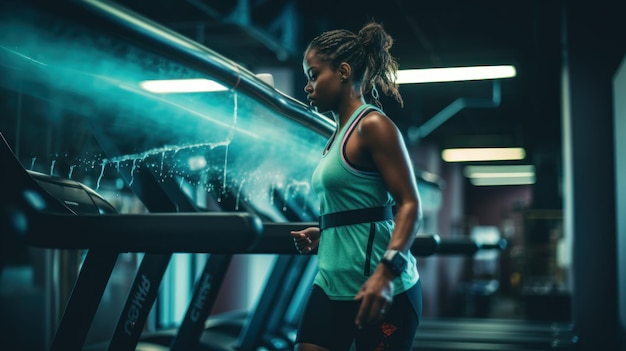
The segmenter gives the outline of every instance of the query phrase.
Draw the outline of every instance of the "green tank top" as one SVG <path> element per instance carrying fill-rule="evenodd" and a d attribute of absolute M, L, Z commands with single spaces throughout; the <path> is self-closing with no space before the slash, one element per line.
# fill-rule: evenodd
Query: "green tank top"
<path fill-rule="evenodd" d="M 394 220 L 382 221 L 327 228 L 323 231 L 318 248 L 318 271 L 313 282 L 320 286 L 332 300 L 352 300 L 361 287 L 376 268 L 389 243 L 394 226 Z M 386 189 L 383 179 L 379 173 L 360 170 L 351 165 L 345 156 L 345 145 L 348 138 L 354 131 L 359 120 L 373 109 L 381 113 L 381 110 L 372 105 L 366 104 L 359 107 L 352 115 L 346 125 L 333 136 L 312 176 L 312 187 L 318 195 L 321 214 L 364 208 L 393 205 L 393 199 Z M 408 254 L 408 264 L 405 271 L 394 280 L 394 295 L 406 291 L 418 281 L 419 277 L 415 258 Z"/>

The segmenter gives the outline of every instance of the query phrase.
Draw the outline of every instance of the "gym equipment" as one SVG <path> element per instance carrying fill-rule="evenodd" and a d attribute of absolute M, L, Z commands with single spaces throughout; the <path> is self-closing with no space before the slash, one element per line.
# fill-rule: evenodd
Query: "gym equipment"
<path fill-rule="evenodd" d="M 553 350 L 575 350 L 578 339 L 570 323 L 562 322 L 552 322 L 516 320 L 481 319 L 459 318 L 434 318 L 423 320 L 418 329 L 416 336 L 413 351 L 433 351 L 456 350 L 460 351 L 479 350 L 510 351 L 540 350 L 544 351 Z"/>
<path fill-rule="evenodd" d="M 113 207 L 91 190 L 79 183 L 26 171 L 14 156 L 4 136 L 0 133 L 0 161 L 3 165 L 3 175 L 13 182 L 3 182 L 3 193 L 8 194 L 3 200 L 1 217 L 7 219 L 8 229 L 4 234 L 16 237 L 15 242 L 37 247 L 61 249 L 88 249 L 79 275 L 52 344 L 52 350 L 81 349 L 118 254 L 122 252 L 143 252 L 159 254 L 177 252 L 210 252 L 214 247 L 218 253 L 234 253 L 243 251 L 248 248 L 258 239 L 262 229 L 260 218 L 248 213 L 193 213 L 126 215 L 116 214 Z M 147 278 L 150 274 L 140 268 L 138 279 L 133 286 L 137 289 L 130 293 L 133 297 L 125 322 L 117 327 L 129 335 L 145 322 L 150 305 L 142 303 L 151 295 L 155 295 L 160 281 L 152 281 Z M 168 255 L 161 255 L 162 259 L 163 265 L 167 265 Z M 91 205 L 95 214 L 84 214 Z M 75 210 L 67 208 L 66 203 L 74 204 Z"/>

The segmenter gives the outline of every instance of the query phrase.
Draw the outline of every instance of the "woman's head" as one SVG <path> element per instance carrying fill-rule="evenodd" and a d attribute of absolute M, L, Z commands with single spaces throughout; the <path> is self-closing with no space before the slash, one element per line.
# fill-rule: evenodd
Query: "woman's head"
<path fill-rule="evenodd" d="M 341 69 L 343 64 L 349 65 L 349 70 L 353 84 L 360 87 L 360 91 L 366 101 L 380 104 L 377 100 L 377 91 L 371 91 L 381 89 L 385 94 L 393 96 L 402 106 L 403 102 L 397 87 L 396 78 L 398 63 L 389 51 L 393 43 L 393 39 L 386 32 L 381 24 L 374 22 L 369 22 L 357 33 L 341 29 L 324 32 L 312 40 L 305 51 L 305 70 L 307 70 L 307 60 L 317 59 L 317 63 L 327 65 L 333 72 Z M 310 81 L 311 77 L 310 72 L 305 72 Z"/>

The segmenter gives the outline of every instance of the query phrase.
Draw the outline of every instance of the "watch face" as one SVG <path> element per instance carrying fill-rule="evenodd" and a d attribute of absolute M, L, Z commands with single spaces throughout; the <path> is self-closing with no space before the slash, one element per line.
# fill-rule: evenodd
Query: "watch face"
<path fill-rule="evenodd" d="M 403 271 L 406 265 L 406 260 L 400 253 L 396 253 L 393 258 L 393 262 L 396 267 L 397 265 L 397 267 L 399 271 Z"/>
<path fill-rule="evenodd" d="M 407 262 L 406 258 L 399 251 L 395 250 L 388 250 L 385 254 L 383 258 L 383 262 L 388 265 L 388 266 L 392 271 L 395 275 L 399 275 L 405 269 Z"/>

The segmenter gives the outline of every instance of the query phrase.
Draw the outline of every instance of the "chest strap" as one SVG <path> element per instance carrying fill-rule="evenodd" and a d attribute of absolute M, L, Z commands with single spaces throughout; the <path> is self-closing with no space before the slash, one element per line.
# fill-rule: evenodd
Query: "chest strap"
<path fill-rule="evenodd" d="M 320 230 L 322 230 L 333 227 L 364 223 L 376 222 L 380 221 L 389 220 L 394 218 L 393 212 L 391 206 L 382 206 L 380 207 L 366 208 L 329 213 L 320 216 L 319 220 Z"/>

